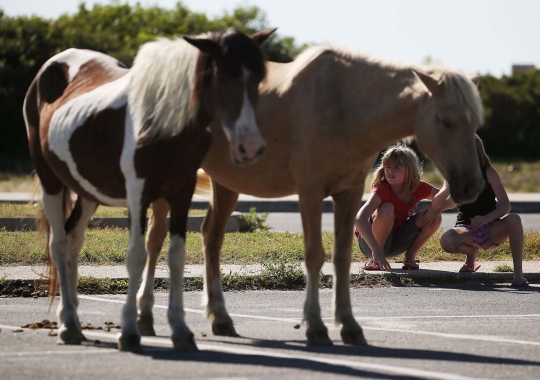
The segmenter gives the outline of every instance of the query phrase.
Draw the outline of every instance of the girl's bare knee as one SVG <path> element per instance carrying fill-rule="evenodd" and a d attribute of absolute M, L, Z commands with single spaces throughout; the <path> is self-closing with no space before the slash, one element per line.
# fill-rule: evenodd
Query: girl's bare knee
<path fill-rule="evenodd" d="M 377 212 L 377 218 L 381 217 L 385 219 L 386 220 L 395 218 L 394 209 L 394 207 L 392 203 L 388 202 L 384 202 L 378 207 Z"/>
<path fill-rule="evenodd" d="M 522 226 L 522 221 L 521 217 L 517 214 L 509 214 L 504 218 L 507 219 L 510 225 L 513 226 Z"/>
<path fill-rule="evenodd" d="M 447 231 L 446 233 L 441 236 L 440 241 L 441 248 L 446 252 L 450 253 L 454 253 L 456 251 L 455 248 L 456 247 L 455 240 L 451 233 L 448 233 L 451 231 Z"/>

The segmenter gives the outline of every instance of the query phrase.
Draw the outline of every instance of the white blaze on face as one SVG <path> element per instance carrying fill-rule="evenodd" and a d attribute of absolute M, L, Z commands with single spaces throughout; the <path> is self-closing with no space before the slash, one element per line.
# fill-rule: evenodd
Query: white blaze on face
<path fill-rule="evenodd" d="M 260 134 L 256 119 L 255 111 L 248 94 L 248 84 L 251 72 L 245 68 L 242 69 L 242 79 L 244 86 L 242 107 L 238 118 L 234 123 L 234 132 L 231 143 L 233 151 L 233 157 L 239 162 L 254 160 L 258 155 L 260 150 L 265 144 Z"/>

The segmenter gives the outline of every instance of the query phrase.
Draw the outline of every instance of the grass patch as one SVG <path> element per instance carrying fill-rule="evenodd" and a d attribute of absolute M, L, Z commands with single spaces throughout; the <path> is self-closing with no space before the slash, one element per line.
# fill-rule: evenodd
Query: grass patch
<path fill-rule="evenodd" d="M 505 272 L 510 272 L 510 273 L 514 271 L 512 266 L 511 266 L 507 264 L 502 264 L 497 266 L 492 270 L 495 272 L 502 272 L 507 273 Z"/>
<path fill-rule="evenodd" d="M 221 263 L 245 265 L 249 264 L 290 263 L 301 263 L 304 259 L 304 242 L 302 233 L 260 231 L 248 234 L 242 233 L 226 233 L 221 255 Z M 126 229 L 113 228 L 111 229 L 90 229 L 86 232 L 84 244 L 79 257 L 79 264 L 84 265 L 124 265 L 129 243 L 129 233 Z M 35 232 L 21 231 L 10 232 L 5 230 L 0 230 L 0 265 L 40 265 L 44 262 L 45 236 L 37 236 Z M 417 257 L 421 262 L 450 261 L 463 261 L 463 255 L 448 254 L 441 249 L 439 242 L 441 233 L 437 232 L 420 251 Z M 186 264 L 204 264 L 201 233 L 192 232 L 186 234 Z M 525 232 L 524 260 L 540 260 L 540 232 Z M 480 259 L 484 261 L 511 261 L 511 253 L 508 241 L 493 250 L 481 253 Z M 326 261 L 330 262 L 335 236 L 331 233 L 322 233 L 322 239 Z M 352 261 L 366 261 L 365 256 L 361 253 L 355 240 L 353 240 Z M 158 260 L 158 264 L 166 264 L 166 255 L 169 245 L 168 237 Z"/>
<path fill-rule="evenodd" d="M 38 204 L 20 204 L 0 203 L 0 217 L 33 217 L 37 216 Z M 94 214 L 94 217 L 128 217 L 128 209 L 124 207 L 115 207 L 99 206 Z M 188 216 L 202 216 L 206 215 L 207 210 L 195 209 L 190 209 Z M 147 209 L 147 216 L 151 216 L 151 210 Z"/>

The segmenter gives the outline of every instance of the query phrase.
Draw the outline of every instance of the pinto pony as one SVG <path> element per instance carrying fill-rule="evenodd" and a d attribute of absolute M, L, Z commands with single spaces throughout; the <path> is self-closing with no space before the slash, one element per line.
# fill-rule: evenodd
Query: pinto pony
<path fill-rule="evenodd" d="M 250 38 L 232 29 L 194 38 L 186 37 L 173 40 L 163 39 L 142 45 L 131 69 L 109 56 L 95 51 L 70 49 L 53 57 L 43 65 L 27 92 L 23 109 L 32 159 L 42 188 L 42 202 L 45 215 L 50 227 L 50 255 L 58 273 L 61 295 L 61 301 L 57 311 L 60 322 L 58 343 L 79 344 L 84 339 L 77 314 L 77 261 L 87 223 L 99 204 L 128 207 L 130 218 L 130 243 L 127 259 L 129 282 L 127 301 L 122 312 L 122 330 L 118 337 L 119 350 L 140 350 L 140 335 L 136 322 L 137 316 L 136 293 L 147 257 L 144 241 L 147 207 L 157 199 L 165 199 L 171 210 L 169 262 L 171 277 L 168 319 L 172 329 L 172 340 L 176 349 L 196 349 L 192 333 L 185 323 L 182 297 L 186 219 L 195 185 L 197 171 L 210 145 L 211 137 L 207 127 L 216 115 L 227 137 L 230 156 L 235 163 L 248 163 L 256 160 L 265 149 L 254 115 L 258 84 L 265 76 L 264 59 L 259 46 L 274 30 L 259 32 Z M 64 199 L 69 198 L 69 189 L 78 195 L 73 210 L 65 210 Z"/>
<path fill-rule="evenodd" d="M 214 122 L 211 126 L 213 144 L 201 167 L 212 177 L 213 192 L 208 212 L 202 227 L 206 265 L 205 285 L 206 313 L 212 320 L 212 331 L 218 335 L 236 335 L 232 320 L 226 310 L 220 277 L 219 260 L 227 220 L 235 207 L 239 193 L 263 197 L 280 197 L 298 193 L 305 240 L 305 264 L 307 268 L 307 293 L 304 305 L 304 320 L 307 324 L 307 338 L 309 344 L 332 344 L 321 317 L 318 292 L 320 272 L 325 254 L 321 239 L 321 218 L 323 198 L 333 196 L 335 225 L 333 303 L 335 324 L 342 324 L 341 335 L 343 342 L 351 344 L 366 344 L 362 330 L 353 315 L 349 291 L 349 281 L 354 218 L 361 204 L 365 178 L 380 150 L 402 138 L 414 135 L 421 150 L 428 155 L 449 183 L 453 199 L 460 203 L 473 202 L 483 185 L 474 144 L 475 131 L 483 121 L 483 110 L 476 84 L 477 77 L 472 80 L 456 71 L 434 67 L 417 68 L 389 63 L 346 51 L 320 47 L 309 48 L 292 63 L 281 64 L 268 62 L 267 67 L 267 80 L 261 84 L 257 118 L 262 135 L 267 143 L 266 153 L 256 164 L 244 167 L 236 167 L 226 160 L 225 137 Z M 159 199 L 155 204 L 148 237 L 156 237 L 163 231 L 167 205 Z M 160 239 L 149 239 L 147 247 L 151 257 L 157 257 Z M 148 286 L 141 298 L 141 306 L 150 303 L 153 298 L 152 291 Z"/>

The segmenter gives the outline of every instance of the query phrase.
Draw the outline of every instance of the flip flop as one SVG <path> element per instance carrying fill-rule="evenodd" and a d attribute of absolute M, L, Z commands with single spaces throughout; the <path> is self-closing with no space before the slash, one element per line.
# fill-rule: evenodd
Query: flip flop
<path fill-rule="evenodd" d="M 361 265 L 361 268 L 368 271 L 380 271 L 381 269 L 379 264 L 372 261 L 368 261 Z"/>
<path fill-rule="evenodd" d="M 472 273 L 477 271 L 481 266 L 482 265 L 475 262 L 473 267 L 471 267 L 465 263 L 463 265 L 459 271 L 461 273 Z"/>
<path fill-rule="evenodd" d="M 418 270 L 419 268 L 419 261 L 416 260 L 411 262 L 407 261 L 403 262 L 402 269 L 405 270 Z"/>
<path fill-rule="evenodd" d="M 512 282 L 511 287 L 515 288 L 519 288 L 528 287 L 531 285 L 529 283 L 525 278 L 523 282 Z"/>

